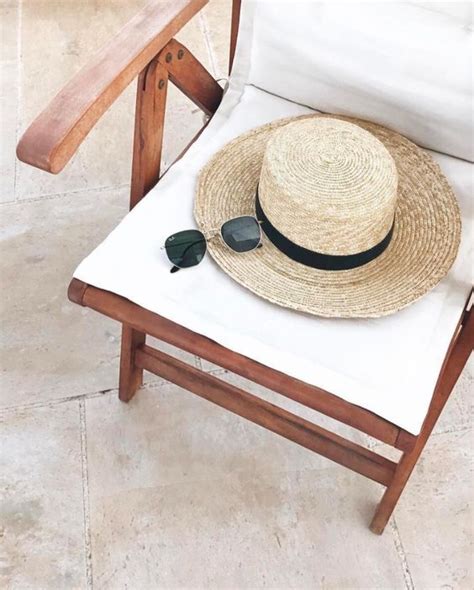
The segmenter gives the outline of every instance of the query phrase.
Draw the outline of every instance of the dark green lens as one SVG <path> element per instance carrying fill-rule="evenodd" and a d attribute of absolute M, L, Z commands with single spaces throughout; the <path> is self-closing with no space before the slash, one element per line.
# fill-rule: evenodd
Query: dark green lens
<path fill-rule="evenodd" d="M 247 252 L 256 248 L 260 242 L 261 238 L 260 226 L 258 222 L 254 217 L 248 216 L 242 216 L 228 221 L 223 224 L 221 230 L 222 237 L 226 244 L 233 250 L 237 252 Z"/>
<path fill-rule="evenodd" d="M 165 250 L 170 261 L 176 266 L 180 268 L 186 268 L 194 266 L 200 263 L 206 251 L 206 240 L 203 234 L 197 230 L 188 230 L 176 233 L 168 237 L 165 243 Z"/>

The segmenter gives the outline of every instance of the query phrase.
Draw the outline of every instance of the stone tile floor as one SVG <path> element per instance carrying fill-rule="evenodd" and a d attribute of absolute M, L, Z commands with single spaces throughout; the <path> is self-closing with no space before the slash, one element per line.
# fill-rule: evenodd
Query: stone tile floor
<path fill-rule="evenodd" d="M 128 406 L 118 402 L 116 393 L 120 331 L 114 322 L 68 303 L 65 291 L 75 265 L 98 243 L 126 212 L 133 116 L 134 87 L 130 87 L 104 117 L 63 174 L 55 178 L 17 163 L 13 152 L 18 137 L 37 112 L 104 41 L 144 4 L 146 0 L 0 0 L 1 43 L 0 82 L 2 143 L 0 164 L 2 321 L 0 403 L 1 436 L 0 475 L 0 587 L 16 589 L 129 588 L 135 590 L 158 588 L 274 588 L 393 589 L 472 588 L 472 364 L 466 369 L 383 537 L 375 537 L 366 526 L 382 490 L 379 486 L 213 406 L 160 379 L 148 377 L 145 387 Z M 214 0 L 179 36 L 218 78 L 225 77 L 230 0 Z M 178 93 L 171 91 L 164 159 L 168 164 L 202 123 L 202 115 Z M 201 367 L 201 360 L 186 354 L 185 360 Z M 223 377 L 237 383 L 243 380 L 223 373 Z M 277 396 L 253 386 L 272 400 Z"/>

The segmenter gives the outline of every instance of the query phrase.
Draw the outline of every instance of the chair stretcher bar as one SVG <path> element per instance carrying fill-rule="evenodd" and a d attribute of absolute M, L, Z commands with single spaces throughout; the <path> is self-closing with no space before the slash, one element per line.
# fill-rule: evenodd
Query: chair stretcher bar
<path fill-rule="evenodd" d="M 395 463 L 359 445 L 347 440 L 285 410 L 240 389 L 210 374 L 206 373 L 151 347 L 144 345 L 137 350 L 135 360 L 137 365 L 176 384 L 193 393 L 296 443 L 381 484 L 388 486 L 392 479 L 396 468 Z"/>
<path fill-rule="evenodd" d="M 416 437 L 388 421 L 365 409 L 355 405 L 317 387 L 310 385 L 230 350 L 207 338 L 139 306 L 116 294 L 93 287 L 77 279 L 73 279 L 69 287 L 68 295 L 70 300 L 81 305 L 89 307 L 137 330 L 152 336 L 204 359 L 278 393 L 401 450 L 406 451 L 413 447 Z"/>

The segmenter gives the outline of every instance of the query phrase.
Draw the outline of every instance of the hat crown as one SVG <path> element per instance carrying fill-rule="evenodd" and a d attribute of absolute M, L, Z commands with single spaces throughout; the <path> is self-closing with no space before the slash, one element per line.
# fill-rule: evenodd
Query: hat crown
<path fill-rule="evenodd" d="M 398 178 L 395 162 L 385 146 L 371 133 L 352 123 L 331 117 L 317 117 L 297 120 L 282 127 L 274 132 L 267 144 L 262 165 L 259 184 L 259 197 L 262 209 L 274 227 L 290 240 L 300 246 L 323 254 L 342 255 L 354 254 L 370 249 L 383 240 L 392 226 L 396 207 Z"/>

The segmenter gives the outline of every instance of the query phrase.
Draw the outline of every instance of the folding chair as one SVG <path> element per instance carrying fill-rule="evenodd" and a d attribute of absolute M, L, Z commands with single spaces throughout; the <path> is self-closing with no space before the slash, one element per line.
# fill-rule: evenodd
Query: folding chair
<path fill-rule="evenodd" d="M 132 210 L 108 238 L 79 266 L 69 287 L 69 300 L 93 309 L 122 323 L 119 399 L 129 402 L 140 387 L 146 369 L 220 406 L 382 484 L 386 489 L 369 528 L 381 535 L 474 345 L 474 318 L 470 306 L 469 185 L 473 170 L 465 151 L 469 138 L 465 87 L 455 86 L 469 47 L 464 15 L 444 3 L 440 13 L 415 4 L 272 2 L 233 1 L 230 40 L 231 77 L 225 92 L 188 49 L 172 37 L 206 4 L 206 0 L 172 0 L 150 3 L 68 83 L 26 131 L 18 146 L 18 159 L 55 175 L 63 169 L 97 121 L 121 93 L 138 75 L 130 206 Z M 195 268 L 172 275 L 160 249 L 167 234 L 192 226 L 193 194 L 197 175 L 210 156 L 234 136 L 273 119 L 305 113 L 313 109 L 367 118 L 397 130 L 432 152 L 457 191 L 462 211 L 464 238 L 456 264 L 441 284 L 418 302 L 392 316 L 376 319 L 323 319 L 293 312 L 263 301 L 233 282 L 209 258 Z M 147 345 L 147 334 L 255 382 L 402 451 L 398 463 L 309 421 Z M 170 80 L 211 118 L 202 131 L 160 180 L 160 166 L 167 87 Z M 436 52 L 438 31 L 443 31 L 443 60 Z M 414 96 L 413 80 L 423 78 L 423 89 Z"/>

